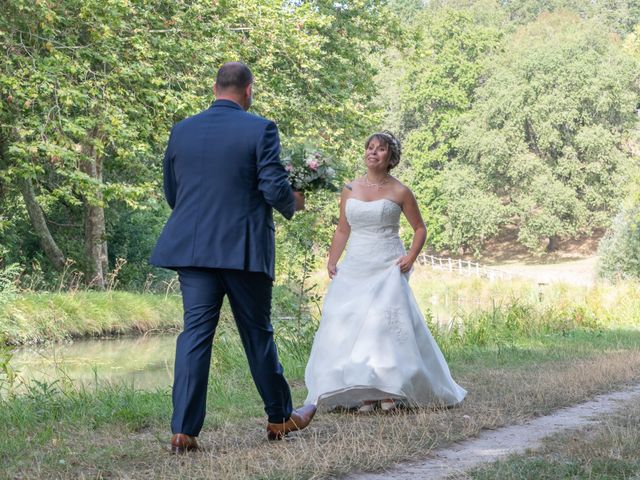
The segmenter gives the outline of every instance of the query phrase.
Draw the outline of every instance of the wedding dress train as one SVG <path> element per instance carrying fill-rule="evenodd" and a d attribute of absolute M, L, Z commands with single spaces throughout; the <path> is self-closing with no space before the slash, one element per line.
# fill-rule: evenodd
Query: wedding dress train
<path fill-rule="evenodd" d="M 356 407 L 366 400 L 397 399 L 411 406 L 442 405 L 455 405 L 464 399 L 467 392 L 453 380 L 445 359 L 427 327 L 408 283 L 408 275 L 402 274 L 395 262 L 406 253 L 398 234 L 401 207 L 389 199 L 366 201 L 351 198 L 346 201 L 345 211 L 351 230 L 347 251 L 326 294 L 320 325 L 315 337 L 305 376 L 308 394 L 305 404 L 314 404 L 325 410 L 339 406 Z"/>

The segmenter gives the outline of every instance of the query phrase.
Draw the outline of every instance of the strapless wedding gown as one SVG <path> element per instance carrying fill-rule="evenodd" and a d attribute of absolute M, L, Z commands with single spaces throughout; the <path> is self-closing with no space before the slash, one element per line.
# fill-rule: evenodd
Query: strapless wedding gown
<path fill-rule="evenodd" d="M 428 329 L 408 283 L 408 275 L 402 274 L 395 262 L 406 253 L 398 234 L 401 207 L 391 200 L 383 199 L 367 202 L 352 198 L 346 201 L 346 217 L 352 229 L 344 259 L 338 266 L 337 274 L 331 282 L 325 298 L 320 325 L 315 337 L 305 375 L 308 394 L 305 404 L 314 404 L 325 410 L 340 406 L 349 408 L 361 405 L 364 400 L 398 399 L 411 406 L 441 405 L 446 406 L 455 405 L 464 399 L 467 392 L 453 380 L 445 359 Z"/>

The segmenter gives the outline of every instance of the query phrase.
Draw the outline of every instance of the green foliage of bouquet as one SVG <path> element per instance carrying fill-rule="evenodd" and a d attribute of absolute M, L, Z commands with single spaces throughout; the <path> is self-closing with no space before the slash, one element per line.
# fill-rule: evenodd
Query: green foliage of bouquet
<path fill-rule="evenodd" d="M 338 191 L 337 187 L 332 183 L 336 176 L 335 160 L 320 150 L 307 144 L 303 144 L 283 151 L 282 162 L 289 174 L 289 179 L 293 189 L 302 192 L 322 190 Z"/>

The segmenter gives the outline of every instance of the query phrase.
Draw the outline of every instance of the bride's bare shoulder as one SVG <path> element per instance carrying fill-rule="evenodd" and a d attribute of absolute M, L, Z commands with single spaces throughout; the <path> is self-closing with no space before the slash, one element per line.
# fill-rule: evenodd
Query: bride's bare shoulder
<path fill-rule="evenodd" d="M 392 176 L 391 177 L 392 181 L 391 184 L 396 192 L 399 193 L 403 193 L 410 192 L 410 189 L 397 178 Z"/>
<path fill-rule="evenodd" d="M 395 196 L 403 201 L 413 199 L 414 195 L 410 188 L 404 184 L 399 180 L 397 178 L 393 177 L 394 180 L 393 183 L 394 192 Z"/>

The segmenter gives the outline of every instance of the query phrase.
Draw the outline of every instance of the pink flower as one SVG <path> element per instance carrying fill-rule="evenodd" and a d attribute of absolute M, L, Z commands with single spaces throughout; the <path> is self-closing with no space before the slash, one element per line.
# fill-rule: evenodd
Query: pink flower
<path fill-rule="evenodd" d="M 289 164 L 285 165 L 285 170 L 289 172 L 292 172 L 294 169 L 293 165 Z"/>
<path fill-rule="evenodd" d="M 309 168 L 315 171 L 317 171 L 319 165 L 318 161 L 314 159 L 314 160 L 309 161 L 308 164 Z"/>

